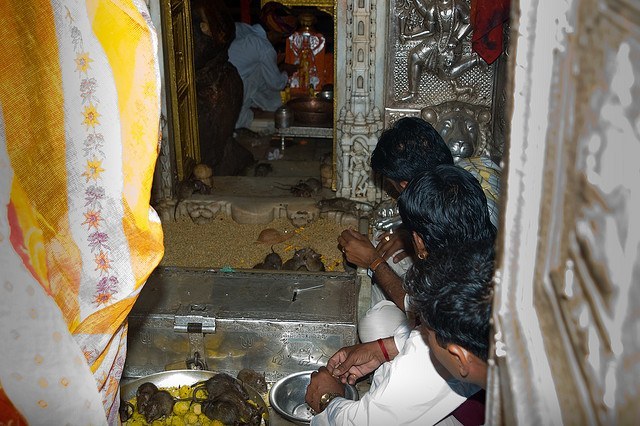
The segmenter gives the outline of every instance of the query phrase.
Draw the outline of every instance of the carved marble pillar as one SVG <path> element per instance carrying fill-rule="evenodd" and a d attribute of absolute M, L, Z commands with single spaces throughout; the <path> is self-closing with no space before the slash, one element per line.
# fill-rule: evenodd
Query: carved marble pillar
<path fill-rule="evenodd" d="M 378 8 L 378 0 L 348 0 L 337 4 L 336 23 L 336 38 L 337 44 L 336 55 L 337 71 L 336 75 L 337 105 L 339 116 L 336 125 L 337 142 L 335 148 L 337 182 L 336 186 L 337 196 L 372 201 L 379 198 L 379 194 L 370 176 L 369 159 L 383 126 L 381 111 L 383 100 L 383 75 L 380 71 L 384 67 L 383 55 L 376 55 L 377 46 L 384 46 L 384 17 L 386 13 L 386 4 L 382 2 L 383 7 Z"/>

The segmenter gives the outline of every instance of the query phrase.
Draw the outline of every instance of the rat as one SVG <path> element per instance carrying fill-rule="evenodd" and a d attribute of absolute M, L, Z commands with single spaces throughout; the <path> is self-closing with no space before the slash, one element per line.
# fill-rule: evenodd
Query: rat
<path fill-rule="evenodd" d="M 255 166 L 254 171 L 254 176 L 259 177 L 264 177 L 273 172 L 273 167 L 271 164 L 267 163 L 260 163 Z"/>
<path fill-rule="evenodd" d="M 304 256 L 305 264 L 308 271 L 315 272 L 325 272 L 325 266 L 321 259 L 321 255 L 313 250 L 312 249 L 308 249 Z"/>
<path fill-rule="evenodd" d="M 206 184 L 198 179 L 190 178 L 179 183 L 177 189 L 177 200 L 174 209 L 174 220 L 177 220 L 177 211 L 179 206 L 181 202 L 188 198 L 195 193 L 204 194 L 208 194 L 211 192 L 211 188 Z"/>
<path fill-rule="evenodd" d="M 254 269 L 277 270 L 282 269 L 283 265 L 282 259 L 279 254 L 274 251 L 272 246 L 271 248 L 272 252 L 268 254 L 265 258 L 263 262 L 257 264 L 252 268 Z"/>
<path fill-rule="evenodd" d="M 274 187 L 281 189 L 286 189 L 290 191 L 294 196 L 301 197 L 309 197 L 313 196 L 317 194 L 321 191 L 322 187 L 321 182 L 317 179 L 312 177 L 305 180 L 300 179 L 296 185 L 289 186 L 279 183 L 274 184 Z"/>
<path fill-rule="evenodd" d="M 287 270 L 297 271 L 299 270 L 306 269 L 304 265 L 304 261 L 302 255 L 302 250 L 297 250 L 294 254 L 291 259 L 287 260 L 283 265 L 282 269 Z"/>
<path fill-rule="evenodd" d="M 296 271 L 307 271 L 316 272 L 325 271 L 325 267 L 321 259 L 321 255 L 310 248 L 302 248 L 294 253 L 293 257 L 285 262 L 282 269 Z"/>

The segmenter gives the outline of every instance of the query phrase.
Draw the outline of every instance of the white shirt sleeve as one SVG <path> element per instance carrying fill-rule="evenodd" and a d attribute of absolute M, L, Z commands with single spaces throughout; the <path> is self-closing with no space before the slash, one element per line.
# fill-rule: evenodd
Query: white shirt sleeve
<path fill-rule="evenodd" d="M 412 330 L 407 324 L 402 324 L 395 329 L 393 336 L 395 345 L 400 354 L 403 348 L 408 340 L 411 334 Z"/>
<path fill-rule="evenodd" d="M 342 398 L 335 398 L 323 412 L 313 417 L 311 424 L 315 426 L 326 425 L 381 425 L 434 425 L 443 419 L 466 400 L 467 396 L 456 393 L 451 387 L 436 371 L 430 360 L 428 347 L 418 331 L 413 331 L 399 354 L 393 361 L 384 364 L 375 372 L 370 390 L 362 396 L 359 401 L 352 401 Z"/>
<path fill-rule="evenodd" d="M 268 43 L 260 52 L 260 69 L 267 87 L 274 90 L 283 90 L 288 81 L 287 73 L 278 69 L 277 62 L 277 54 L 273 47 Z"/>
<path fill-rule="evenodd" d="M 244 83 L 251 80 L 259 81 L 263 89 L 265 88 L 278 91 L 284 88 L 288 80 L 286 72 L 281 72 L 277 66 L 277 53 L 267 38 L 263 29 L 258 24 L 251 27 L 245 24 L 236 24 L 236 38 L 231 44 L 229 51 L 229 60 L 237 69 Z"/>

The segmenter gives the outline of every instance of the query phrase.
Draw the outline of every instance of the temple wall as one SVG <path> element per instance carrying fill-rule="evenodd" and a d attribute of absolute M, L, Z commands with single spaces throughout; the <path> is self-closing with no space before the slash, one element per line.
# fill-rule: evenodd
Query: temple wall
<path fill-rule="evenodd" d="M 378 202 L 384 195 L 374 181 L 368 169 L 370 155 L 382 130 L 400 118 L 410 116 L 420 116 L 430 122 L 442 133 L 456 157 L 483 155 L 491 158 L 497 163 L 501 163 L 504 141 L 504 54 L 489 66 L 471 49 L 470 1 L 422 1 L 392 0 L 380 2 L 376 0 L 349 0 L 337 4 L 337 65 L 336 82 L 338 109 L 336 153 L 337 196 Z M 412 36 L 429 29 L 430 35 L 418 37 Z M 417 8 L 418 4 L 425 9 L 420 13 Z M 420 71 L 414 72 L 418 64 Z"/>

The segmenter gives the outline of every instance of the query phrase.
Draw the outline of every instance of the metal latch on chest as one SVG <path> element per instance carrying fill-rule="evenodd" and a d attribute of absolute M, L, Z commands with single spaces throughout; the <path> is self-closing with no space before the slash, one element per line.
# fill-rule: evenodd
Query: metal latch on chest
<path fill-rule="evenodd" d="M 208 370 L 208 366 L 206 360 L 206 352 L 204 342 L 204 334 L 214 334 L 216 330 L 216 320 L 213 306 L 206 304 L 191 304 L 189 305 L 180 305 L 176 313 L 174 320 L 174 332 L 184 333 L 188 333 L 189 349 L 190 354 L 186 360 L 187 368 L 195 370 Z"/>

